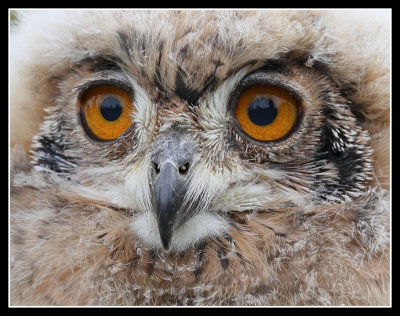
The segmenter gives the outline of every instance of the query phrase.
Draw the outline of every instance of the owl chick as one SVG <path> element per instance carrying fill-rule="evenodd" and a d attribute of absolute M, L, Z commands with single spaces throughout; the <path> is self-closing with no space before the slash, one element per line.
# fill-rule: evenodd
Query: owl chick
<path fill-rule="evenodd" d="M 219 10 L 28 10 L 18 12 L 18 24 L 11 29 L 10 59 L 10 305 L 282 305 L 287 306 L 390 305 L 390 80 L 389 11 Z"/>

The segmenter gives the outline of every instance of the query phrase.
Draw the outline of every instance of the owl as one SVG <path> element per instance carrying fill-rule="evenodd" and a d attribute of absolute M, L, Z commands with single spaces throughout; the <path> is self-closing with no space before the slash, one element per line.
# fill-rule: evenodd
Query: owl
<path fill-rule="evenodd" d="M 387 306 L 391 304 L 390 245 L 390 10 L 174 10 L 26 10 L 17 12 L 17 21 L 10 26 L 10 123 L 9 304 L 36 306 L 333 306 L 362 305 Z"/>

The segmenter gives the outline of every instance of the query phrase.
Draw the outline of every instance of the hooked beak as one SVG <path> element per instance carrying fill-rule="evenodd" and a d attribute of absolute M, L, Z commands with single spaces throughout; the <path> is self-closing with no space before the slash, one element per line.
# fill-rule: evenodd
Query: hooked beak
<path fill-rule="evenodd" d="M 179 168 L 170 162 L 167 162 L 160 166 L 159 167 L 159 174 L 155 186 L 154 194 L 155 196 L 155 211 L 157 219 L 160 236 L 163 246 L 167 250 L 169 247 L 174 228 L 178 223 L 177 221 L 182 203 L 183 198 L 186 192 L 185 186 L 186 180 L 179 175 Z"/>
<path fill-rule="evenodd" d="M 155 153 L 152 158 L 155 170 L 153 185 L 153 206 L 158 225 L 159 232 L 162 244 L 165 250 L 169 249 L 174 230 L 184 223 L 193 214 L 194 210 L 190 207 L 186 207 L 183 204 L 189 183 L 188 176 L 189 169 L 192 165 L 195 143 L 190 135 L 180 130 L 175 128 L 160 137 L 159 141 L 155 145 Z"/>

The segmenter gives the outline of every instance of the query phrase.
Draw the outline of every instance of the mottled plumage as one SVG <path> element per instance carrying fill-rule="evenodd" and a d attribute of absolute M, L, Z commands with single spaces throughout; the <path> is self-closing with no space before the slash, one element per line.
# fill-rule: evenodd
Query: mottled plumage
<path fill-rule="evenodd" d="M 18 305 L 390 305 L 390 167 L 389 160 L 390 112 L 389 13 L 370 11 L 312 11 L 278 10 L 240 11 L 160 10 L 44 11 L 22 12 L 19 23 L 11 32 L 10 68 L 11 118 L 10 304 Z M 300 105 L 298 119 L 291 133 L 275 142 L 264 143 L 244 134 L 234 116 L 238 97 L 245 87 L 261 82 L 278 86 L 292 95 Z M 100 141 L 88 132 L 81 106 L 92 86 L 110 84 L 129 92 L 135 109 L 131 115 L 132 125 L 116 140 Z"/>

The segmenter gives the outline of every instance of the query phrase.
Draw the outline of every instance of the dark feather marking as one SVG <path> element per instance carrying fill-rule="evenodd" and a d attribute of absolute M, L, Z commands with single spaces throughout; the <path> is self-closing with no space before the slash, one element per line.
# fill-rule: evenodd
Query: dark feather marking
<path fill-rule="evenodd" d="M 201 242 L 198 248 L 197 257 L 199 263 L 195 270 L 194 271 L 195 278 L 197 279 L 201 276 L 203 272 L 204 260 L 204 252 L 206 247 L 206 243 L 205 242 Z"/>
<path fill-rule="evenodd" d="M 161 67 L 161 60 L 163 53 L 165 43 L 164 39 L 163 41 L 162 39 L 158 45 L 159 55 L 157 62 L 157 66 L 158 68 Z"/>
<path fill-rule="evenodd" d="M 246 221 L 243 219 L 237 216 L 234 212 L 230 212 L 229 214 L 228 212 L 229 219 L 231 219 L 230 223 L 232 226 L 240 231 L 242 230 L 236 225 L 236 223 L 242 225 L 246 225 Z"/>
<path fill-rule="evenodd" d="M 200 97 L 204 94 L 207 89 L 211 88 L 215 85 L 216 81 L 216 72 L 218 68 L 224 64 L 218 60 L 214 61 L 215 67 L 214 71 L 205 79 L 203 87 L 200 90 L 192 89 L 186 86 L 184 78 L 184 72 L 181 66 L 178 64 L 178 69 L 176 74 L 175 85 L 175 93 L 181 98 L 188 102 L 189 105 L 195 105 Z"/>
<path fill-rule="evenodd" d="M 122 63 L 121 59 L 115 56 L 105 55 L 97 55 L 95 56 L 86 58 L 80 61 L 76 66 L 79 67 L 86 67 L 91 71 L 95 72 L 108 71 L 116 71 L 121 72 L 122 70 L 120 66 Z"/>
<path fill-rule="evenodd" d="M 160 77 L 161 79 L 160 70 L 158 66 L 155 71 L 155 73 L 153 79 L 154 83 L 157 87 L 161 94 L 167 95 L 167 92 L 163 85 L 162 85 L 161 81 Z"/>
<path fill-rule="evenodd" d="M 216 249 L 218 257 L 220 261 L 221 267 L 222 265 L 223 270 L 225 270 L 227 269 L 229 265 L 229 261 L 226 257 L 226 248 L 225 250 L 223 245 L 222 247 L 222 243 L 221 241 L 218 237 L 216 238 L 219 244 L 221 244 L 221 246 L 217 249 Z"/>
<path fill-rule="evenodd" d="M 227 240 L 230 244 L 233 244 L 234 242 L 232 238 L 228 233 L 224 233 L 223 236 L 223 238 Z"/>
<path fill-rule="evenodd" d="M 140 259 L 140 256 L 138 255 L 134 255 L 136 256 L 133 256 L 129 262 L 128 269 L 132 271 L 133 270 L 137 267 Z"/>
<path fill-rule="evenodd" d="M 218 258 L 219 258 L 221 266 L 222 266 L 223 270 L 225 270 L 227 269 L 229 265 L 229 261 L 228 260 L 225 256 L 226 254 L 222 248 L 218 248 L 220 249 L 217 249 Z"/>
<path fill-rule="evenodd" d="M 255 71 L 259 71 L 259 70 L 269 72 L 275 72 L 287 75 L 290 73 L 287 67 L 287 62 L 286 58 L 282 58 L 284 59 L 273 59 L 267 60 L 265 64 L 261 69 L 257 70 Z"/>
<path fill-rule="evenodd" d="M 40 147 L 36 149 L 36 152 L 40 154 L 40 158 L 38 159 L 38 163 L 45 166 L 50 169 L 57 172 L 61 172 L 65 173 L 70 172 L 71 168 L 74 167 L 76 159 L 68 156 L 64 155 L 64 152 L 67 148 L 67 146 L 58 144 L 55 140 L 49 137 L 45 136 L 41 136 L 39 139 Z"/>
<path fill-rule="evenodd" d="M 244 259 L 240 252 L 235 251 L 235 255 L 240 259 L 240 263 L 244 266 L 246 266 L 245 260 Z M 236 245 L 235 246 L 237 249 Z"/>
<path fill-rule="evenodd" d="M 153 81 L 154 83 L 160 91 L 161 93 L 166 94 L 166 91 L 161 82 L 161 76 L 160 72 L 161 66 L 161 62 L 163 54 L 164 46 L 165 45 L 164 41 L 161 41 L 158 46 L 159 54 L 158 59 L 156 64 L 155 73 L 153 77 Z"/>
<path fill-rule="evenodd" d="M 126 32 L 122 31 L 118 31 L 117 33 L 118 37 L 118 41 L 125 54 L 130 57 L 130 50 L 132 46 L 132 42 L 130 38 Z"/>
<path fill-rule="evenodd" d="M 147 267 L 147 271 L 146 271 L 149 276 L 153 273 L 155 265 L 156 259 L 157 254 L 156 253 L 154 250 L 150 250 L 150 261 Z"/>
<path fill-rule="evenodd" d="M 188 50 L 189 44 L 186 44 L 184 47 L 179 50 L 178 55 L 182 60 L 186 59 L 188 57 L 188 53 L 189 49 Z"/>
<path fill-rule="evenodd" d="M 254 221 L 266 228 L 274 232 L 277 236 L 285 238 L 287 238 L 287 234 L 286 233 L 282 233 L 277 231 L 273 228 L 260 222 L 253 219 L 253 221 Z"/>
<path fill-rule="evenodd" d="M 285 238 L 287 237 L 287 234 L 286 233 L 282 233 L 277 231 L 274 231 L 277 236 Z"/>
<path fill-rule="evenodd" d="M 251 290 L 251 294 L 254 296 L 258 297 L 266 294 L 270 292 L 271 290 L 271 288 L 265 284 L 261 284 L 257 286 L 256 286 Z"/>
<path fill-rule="evenodd" d="M 175 92 L 178 96 L 186 101 L 190 104 L 194 104 L 196 102 L 200 95 L 200 91 L 193 89 L 189 88 L 185 83 L 184 76 L 184 71 L 180 64 L 178 67 L 176 74 L 175 83 Z"/>
<path fill-rule="evenodd" d="M 106 233 L 108 232 L 104 233 L 100 235 L 99 235 L 95 238 L 100 239 L 107 235 L 109 233 Z"/>
<path fill-rule="evenodd" d="M 217 68 L 221 65 L 223 65 L 223 63 L 218 63 L 220 64 L 216 64 L 216 67 L 213 73 L 209 75 L 205 81 L 205 83 L 203 89 L 201 90 L 200 95 L 201 95 L 208 89 L 213 89 L 213 88 L 216 84 L 217 80 L 216 73 Z"/>
<path fill-rule="evenodd" d="M 234 228 L 239 231 L 242 231 L 241 228 L 240 228 L 235 224 L 237 223 L 231 222 L 228 223 Z"/>
<path fill-rule="evenodd" d="M 110 257 L 112 258 L 110 259 L 116 259 L 114 258 L 118 255 L 119 249 L 117 246 L 111 253 Z"/>
<path fill-rule="evenodd" d="M 237 246 L 236 242 L 233 239 L 228 233 L 226 233 L 222 236 L 234 247 L 234 249 L 240 250 Z M 243 257 L 239 252 L 235 250 L 235 254 L 241 261 L 242 265 L 245 265 L 245 263 L 243 259 Z"/>
<path fill-rule="evenodd" d="M 270 71 L 279 73 L 287 75 L 290 73 L 288 69 L 288 62 L 287 58 L 283 57 L 276 59 L 267 59 L 264 61 L 264 65 L 261 67 L 256 69 L 248 74 L 248 76 L 256 72 L 263 71 L 265 72 Z M 228 77 L 239 71 L 241 69 L 243 69 L 247 67 L 251 67 L 256 64 L 260 62 L 260 60 L 251 60 L 243 64 L 240 64 L 239 67 L 231 67 L 228 72 L 227 71 L 226 77 Z"/>
<path fill-rule="evenodd" d="M 132 217 L 133 215 L 132 210 L 130 209 L 119 207 L 111 205 L 107 205 L 108 208 L 114 211 L 123 213 L 124 215 L 128 217 Z"/>
<path fill-rule="evenodd" d="M 330 121 L 336 121 L 335 109 L 329 104 L 334 101 L 328 99 L 327 106 L 322 110 L 326 118 L 325 122 L 322 128 L 321 145 L 317 155 L 315 159 L 319 161 L 323 160 L 331 162 L 336 166 L 336 169 L 340 179 L 330 182 L 324 181 L 325 189 L 322 193 L 322 198 L 327 191 L 331 194 L 336 191 L 339 194 L 344 194 L 346 191 L 354 188 L 354 184 L 359 181 L 356 177 L 365 171 L 362 163 L 365 159 L 365 151 L 354 143 L 350 145 L 344 131 L 336 130 L 336 134 L 332 132 L 333 127 L 330 125 Z M 334 144 L 345 144 L 338 148 Z M 320 167 L 323 172 L 325 164 Z M 318 181 L 320 177 L 316 176 Z"/>

